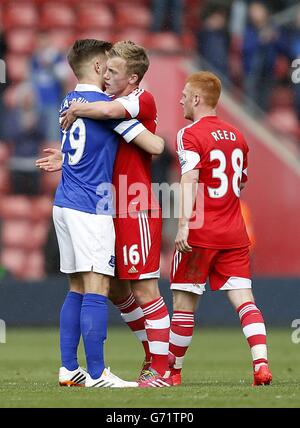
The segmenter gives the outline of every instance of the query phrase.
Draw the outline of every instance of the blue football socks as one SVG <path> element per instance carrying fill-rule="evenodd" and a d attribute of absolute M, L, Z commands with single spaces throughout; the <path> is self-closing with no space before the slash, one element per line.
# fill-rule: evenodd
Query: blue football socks
<path fill-rule="evenodd" d="M 98 379 L 101 375 L 105 367 L 103 349 L 104 342 L 107 336 L 107 320 L 108 314 L 107 301 L 107 297 L 102 295 L 89 293 L 84 295 L 81 310 L 81 329 L 85 350 L 88 372 L 93 379 Z"/>
<path fill-rule="evenodd" d="M 81 309 L 83 298 L 82 294 L 70 291 L 66 297 L 60 313 L 60 343 L 62 366 L 72 371 L 78 368 L 77 353 L 77 349 L 79 344 L 81 332 L 80 323 Z"/>

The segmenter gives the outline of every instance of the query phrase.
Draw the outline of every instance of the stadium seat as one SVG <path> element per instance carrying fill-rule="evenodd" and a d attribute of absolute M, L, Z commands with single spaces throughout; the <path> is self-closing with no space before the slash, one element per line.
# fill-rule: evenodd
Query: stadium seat
<path fill-rule="evenodd" d="M 8 3 L 7 7 L 4 9 L 3 18 L 3 25 L 6 30 L 20 28 L 18 27 L 24 28 L 24 27 L 33 29 L 38 26 L 39 19 L 37 9 L 33 2 L 18 2 L 14 2 Z"/>
<path fill-rule="evenodd" d="M 109 30 L 105 30 L 95 28 L 91 28 L 77 33 L 77 38 L 80 39 L 87 39 L 91 38 L 92 39 L 96 39 L 106 41 L 112 41 L 113 39 L 113 33 Z"/>
<path fill-rule="evenodd" d="M 116 20 L 116 27 L 124 29 L 131 28 L 138 28 L 149 29 L 151 25 L 152 21 L 152 14 L 150 10 L 146 7 L 140 4 L 124 3 L 117 2 L 115 6 Z"/>
<path fill-rule="evenodd" d="M 69 28 L 73 27 L 76 23 L 76 17 L 73 9 L 71 5 L 65 4 L 61 2 L 49 2 L 42 6 L 41 11 L 41 15 L 40 24 L 41 28 L 45 29 L 58 28 Z"/>
<path fill-rule="evenodd" d="M 36 34 L 35 30 L 29 29 L 24 29 L 21 28 L 17 29 L 11 30 L 6 33 L 7 41 L 8 48 L 11 53 L 24 54 L 30 54 L 34 50 L 35 44 Z"/>
<path fill-rule="evenodd" d="M 30 249 L 32 245 L 31 242 L 32 233 L 31 226 L 31 222 L 26 220 L 4 220 L 2 226 L 2 244 L 3 246 L 11 248 Z"/>
<path fill-rule="evenodd" d="M 45 244 L 47 237 L 49 222 L 41 221 L 37 223 L 34 223 L 29 220 L 4 220 L 2 227 L 2 243 L 5 247 L 12 248 L 19 248 L 24 249 L 29 251 L 39 249 Z"/>
<path fill-rule="evenodd" d="M 0 27 L 3 28 L 3 7 L 4 6 L 0 5 Z"/>
<path fill-rule="evenodd" d="M 38 221 L 47 220 L 47 221 L 51 218 L 52 214 L 53 202 L 53 198 L 45 195 L 44 195 L 33 199 L 32 204 L 32 217 L 34 221 Z"/>
<path fill-rule="evenodd" d="M 146 32 L 140 29 L 128 29 L 116 34 L 114 39 L 116 40 L 114 41 L 123 40 L 129 40 L 134 42 L 139 45 L 146 47 L 147 42 L 148 38 L 148 32 Z"/>
<path fill-rule="evenodd" d="M 30 198 L 22 195 L 9 195 L 0 199 L 0 218 L 5 219 L 23 219 L 29 220 L 32 218 L 33 208 L 32 202 Z"/>
<path fill-rule="evenodd" d="M 187 51 L 189 50 L 191 51 L 195 49 L 196 49 L 197 45 L 196 39 L 194 33 L 190 32 L 184 32 L 182 36 L 182 46 L 186 52 Z"/>
<path fill-rule="evenodd" d="M 94 29 L 104 30 L 108 30 L 112 28 L 115 23 L 111 10 L 104 4 L 86 3 L 82 3 L 79 7 L 78 11 L 77 20 L 77 27 L 79 31 L 84 31 Z"/>
<path fill-rule="evenodd" d="M 266 121 L 273 129 L 277 135 L 288 135 L 298 141 L 300 140 L 300 131 L 299 122 L 295 110 L 291 108 L 277 108 L 267 113 L 266 117 Z"/>
<path fill-rule="evenodd" d="M 22 279 L 31 280 L 42 280 L 45 275 L 45 271 L 44 267 L 45 263 L 44 256 L 42 252 L 43 251 L 33 251 L 26 254 L 26 264 L 24 269 L 21 275 Z"/>
<path fill-rule="evenodd" d="M 14 54 L 8 54 L 6 58 L 7 70 L 10 81 L 14 83 L 20 82 L 26 80 L 28 77 L 29 72 L 28 61 L 28 56 L 26 55 Z"/>
<path fill-rule="evenodd" d="M 166 53 L 167 54 L 173 54 L 177 53 L 182 52 L 183 48 L 181 41 L 179 36 L 173 33 L 169 32 L 162 32 L 160 33 L 154 33 L 150 35 L 147 44 L 149 48 Z"/>
<path fill-rule="evenodd" d="M 18 278 L 22 277 L 24 273 L 24 271 L 26 263 L 26 252 L 23 250 L 19 248 L 3 248 L 1 254 L 1 264 L 12 274 Z"/>
<path fill-rule="evenodd" d="M 71 45 L 72 45 L 76 38 L 76 36 L 73 30 L 72 29 L 64 28 L 58 28 L 50 31 L 49 34 L 51 42 L 51 44 L 59 50 L 63 52 L 64 52 L 69 49 Z"/>
<path fill-rule="evenodd" d="M 49 223 L 48 219 L 47 221 L 42 220 L 32 224 L 32 243 L 31 248 L 41 248 L 45 245 L 47 238 L 49 227 Z"/>

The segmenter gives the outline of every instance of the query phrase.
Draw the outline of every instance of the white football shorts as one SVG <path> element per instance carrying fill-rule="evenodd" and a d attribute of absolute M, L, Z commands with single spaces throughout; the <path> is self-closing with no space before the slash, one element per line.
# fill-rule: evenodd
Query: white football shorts
<path fill-rule="evenodd" d="M 53 208 L 53 219 L 59 247 L 60 255 L 60 270 L 64 273 L 87 272 L 92 271 L 98 273 L 114 276 L 115 264 L 115 233 L 113 221 L 111 216 L 92 214 L 67 208 L 63 208 L 55 206 Z"/>

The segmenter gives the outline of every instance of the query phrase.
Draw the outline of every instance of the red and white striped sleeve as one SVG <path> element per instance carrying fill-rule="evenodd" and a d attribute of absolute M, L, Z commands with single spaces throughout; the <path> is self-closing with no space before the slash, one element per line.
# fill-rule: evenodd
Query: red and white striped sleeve
<path fill-rule="evenodd" d="M 200 169 L 201 165 L 201 157 L 199 151 L 199 144 L 197 144 L 196 138 L 190 130 L 187 127 L 180 130 L 177 135 L 177 153 L 181 167 L 181 171 L 182 175 L 194 169 Z"/>

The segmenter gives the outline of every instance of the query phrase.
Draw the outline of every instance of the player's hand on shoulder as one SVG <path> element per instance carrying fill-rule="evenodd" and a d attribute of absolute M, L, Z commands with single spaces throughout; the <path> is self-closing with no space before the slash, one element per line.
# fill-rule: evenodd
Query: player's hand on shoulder
<path fill-rule="evenodd" d="M 58 171 L 62 169 L 63 158 L 60 150 L 52 148 L 47 148 L 43 150 L 44 152 L 49 154 L 50 155 L 36 160 L 36 167 L 49 172 L 53 172 Z"/>
<path fill-rule="evenodd" d="M 60 117 L 60 125 L 63 130 L 67 131 L 71 126 L 77 118 L 76 114 L 75 113 L 76 105 L 80 103 L 74 102 L 70 105 L 69 109 L 64 110 L 61 114 Z"/>

